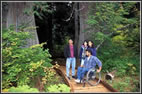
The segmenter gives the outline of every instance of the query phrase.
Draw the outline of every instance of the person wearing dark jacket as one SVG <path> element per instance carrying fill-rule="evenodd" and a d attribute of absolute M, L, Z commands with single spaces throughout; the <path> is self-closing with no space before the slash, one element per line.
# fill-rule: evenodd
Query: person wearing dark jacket
<path fill-rule="evenodd" d="M 70 78 L 69 74 L 70 70 L 70 66 L 72 63 L 72 78 L 75 78 L 75 71 L 76 63 L 77 53 L 77 49 L 75 45 L 73 45 L 73 40 L 71 39 L 69 39 L 69 44 L 65 46 L 64 51 L 64 55 L 66 59 L 66 74 L 69 80 Z"/>
<path fill-rule="evenodd" d="M 86 52 L 85 52 L 88 47 L 87 42 L 87 40 L 85 40 L 81 46 L 80 51 L 79 58 L 80 56 L 81 67 L 84 63 L 84 61 L 86 56 Z"/>
<path fill-rule="evenodd" d="M 95 56 L 96 56 L 96 47 L 95 49 L 93 41 L 89 40 L 88 43 L 88 48 L 86 48 L 92 51 L 92 55 Z"/>

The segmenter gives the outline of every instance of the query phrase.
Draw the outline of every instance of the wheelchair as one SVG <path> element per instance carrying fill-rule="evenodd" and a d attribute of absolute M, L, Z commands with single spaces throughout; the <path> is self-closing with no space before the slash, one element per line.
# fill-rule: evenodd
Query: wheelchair
<path fill-rule="evenodd" d="M 82 79 L 83 87 L 85 87 L 86 81 L 89 85 L 94 86 L 95 86 L 99 84 L 101 79 L 101 72 L 98 73 L 95 68 L 91 68 L 88 72 L 87 71 L 85 75 L 87 76 Z"/>

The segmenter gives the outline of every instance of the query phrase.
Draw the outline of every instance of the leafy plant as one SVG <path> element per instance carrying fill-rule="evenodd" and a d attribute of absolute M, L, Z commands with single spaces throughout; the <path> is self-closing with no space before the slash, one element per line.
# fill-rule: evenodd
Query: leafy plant
<path fill-rule="evenodd" d="M 60 84 L 56 85 L 50 85 L 47 89 L 48 92 L 70 92 L 70 89 L 67 85 L 63 84 Z"/>
<path fill-rule="evenodd" d="M 49 52 L 48 53 L 48 49 L 44 50 L 43 51 L 43 46 L 45 43 L 33 45 L 33 46 L 26 48 L 25 46 L 27 42 L 26 43 L 26 39 L 30 38 L 31 37 L 30 32 L 15 32 L 12 28 L 8 28 L 10 29 L 3 30 L 2 40 L 3 40 L 2 47 L 2 73 L 3 71 L 2 82 L 3 88 L 9 88 L 9 87 L 14 85 L 15 86 L 30 84 L 31 79 L 37 76 L 42 76 L 42 77 L 46 76 L 46 73 L 44 72 L 44 68 L 48 67 L 52 67 L 53 66 L 49 63 L 53 60 L 50 59 L 51 56 Z"/>
<path fill-rule="evenodd" d="M 140 81 L 138 80 L 133 80 L 134 89 L 133 87 L 132 92 L 140 92 Z"/>
<path fill-rule="evenodd" d="M 133 49 L 137 55 L 138 53 L 139 55 L 140 47 L 139 43 L 140 37 L 140 30 L 139 28 L 140 24 L 139 19 L 140 21 L 140 17 L 139 12 L 140 14 L 139 8 L 135 7 L 140 4 L 136 2 L 119 3 L 121 2 L 113 3 L 115 2 L 105 2 L 103 3 L 98 2 L 90 4 L 89 9 L 88 15 L 88 19 L 86 21 L 89 27 L 88 28 L 95 31 L 95 32 L 96 33 L 92 34 L 92 38 L 96 44 L 97 45 L 101 43 L 103 39 L 103 41 L 107 39 L 115 37 L 117 39 L 117 43 L 126 47 L 129 47 L 129 49 Z M 130 15 L 135 15 L 133 16 L 129 18 Z M 98 39 L 99 37 L 99 41 L 98 43 Z"/>
<path fill-rule="evenodd" d="M 50 7 L 50 5 L 46 2 L 34 2 L 32 8 L 28 9 L 30 8 L 26 8 L 24 11 L 25 14 L 30 15 L 35 15 L 39 17 L 39 18 L 43 20 L 44 15 L 45 17 L 44 12 L 51 13 L 53 13 L 53 11 Z"/>
<path fill-rule="evenodd" d="M 37 88 L 31 88 L 27 85 L 22 85 L 24 86 L 12 87 L 8 90 L 8 92 L 21 93 L 19 92 L 23 93 L 21 92 L 28 93 L 38 93 L 39 92 Z"/>
<path fill-rule="evenodd" d="M 121 92 L 125 92 L 125 88 L 129 86 L 129 84 L 125 82 L 121 82 L 113 84 L 113 87 L 117 89 Z"/>

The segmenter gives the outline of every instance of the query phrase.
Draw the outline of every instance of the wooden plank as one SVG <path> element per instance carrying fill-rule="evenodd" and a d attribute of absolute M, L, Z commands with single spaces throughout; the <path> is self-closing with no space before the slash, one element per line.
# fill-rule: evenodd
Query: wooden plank
<path fill-rule="evenodd" d="M 74 90 L 75 93 L 101 93 L 106 92 L 110 92 L 112 91 L 101 89 L 97 90 L 93 89 L 89 90 Z"/>
<path fill-rule="evenodd" d="M 85 89 L 83 88 L 87 89 L 91 89 L 95 88 L 93 89 L 98 88 L 107 88 L 103 86 L 93 86 L 95 87 L 91 86 L 93 87 L 76 87 L 76 89 L 80 88 L 78 89 Z"/>
<path fill-rule="evenodd" d="M 56 70 L 60 71 L 61 75 L 63 76 L 66 83 L 70 86 L 71 90 L 71 92 L 118 92 L 118 91 L 114 89 L 108 84 L 101 80 L 99 84 L 96 86 L 91 86 L 87 83 L 86 83 L 84 88 L 83 85 L 84 84 L 78 84 L 74 81 L 76 80 L 71 78 L 71 80 L 68 79 L 66 75 L 66 67 L 65 66 L 61 66 L 57 69 Z M 69 70 L 71 71 L 71 69 Z M 70 73 L 71 76 L 71 72 Z"/>

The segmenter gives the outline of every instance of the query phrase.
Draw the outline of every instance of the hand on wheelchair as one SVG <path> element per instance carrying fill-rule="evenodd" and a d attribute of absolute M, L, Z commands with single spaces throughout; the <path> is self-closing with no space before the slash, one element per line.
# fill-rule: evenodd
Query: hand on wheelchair
<path fill-rule="evenodd" d="M 97 69 L 97 73 L 98 73 L 102 70 L 99 69 Z"/>

